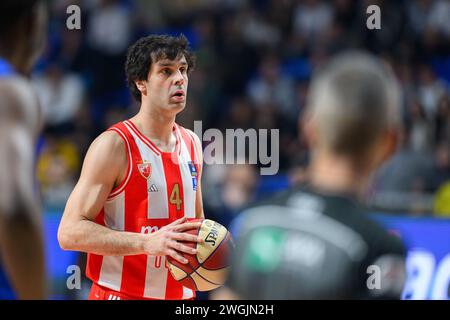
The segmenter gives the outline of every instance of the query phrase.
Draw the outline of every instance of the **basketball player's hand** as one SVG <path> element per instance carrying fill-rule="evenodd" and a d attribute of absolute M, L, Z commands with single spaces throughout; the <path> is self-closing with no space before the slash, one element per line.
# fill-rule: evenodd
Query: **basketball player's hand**
<path fill-rule="evenodd" d="M 147 254 L 158 256 L 165 255 L 170 256 L 181 263 L 186 264 L 188 261 L 180 253 L 194 254 L 198 253 L 196 249 L 189 247 L 181 243 L 181 241 L 186 242 L 202 243 L 202 239 L 198 236 L 184 232 L 193 229 L 197 229 L 201 227 L 201 222 L 186 222 L 188 218 L 184 217 L 165 226 L 148 236 L 148 240 L 144 246 L 144 249 Z"/>

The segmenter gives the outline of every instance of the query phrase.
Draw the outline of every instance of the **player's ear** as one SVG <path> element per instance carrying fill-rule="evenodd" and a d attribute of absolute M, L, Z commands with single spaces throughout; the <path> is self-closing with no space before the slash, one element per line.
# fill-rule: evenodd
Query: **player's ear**
<path fill-rule="evenodd" d="M 141 93 L 143 95 L 147 95 L 147 89 L 145 84 L 145 80 L 139 80 L 135 81 L 135 84 L 137 88 Z"/>

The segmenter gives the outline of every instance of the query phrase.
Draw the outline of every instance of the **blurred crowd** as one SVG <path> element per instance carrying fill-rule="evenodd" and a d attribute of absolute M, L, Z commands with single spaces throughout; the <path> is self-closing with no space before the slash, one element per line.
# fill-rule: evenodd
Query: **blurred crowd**
<path fill-rule="evenodd" d="M 258 165 L 205 165 L 203 183 L 206 216 L 227 225 L 234 215 L 251 202 L 304 180 L 309 156 L 304 139 L 298 131 L 298 119 L 303 113 L 311 73 L 337 52 L 350 48 L 362 48 L 377 54 L 391 64 L 402 86 L 403 97 L 402 112 L 403 126 L 399 151 L 380 171 L 367 197 L 368 202 L 376 208 L 413 214 L 430 214 L 434 211 L 444 215 L 450 204 L 442 199 L 450 199 L 450 134 L 450 18 L 450 1 L 444 0 L 329 0 L 151 0 L 92 0 L 80 1 L 54 0 L 50 6 L 51 14 L 47 49 L 34 73 L 33 81 L 44 110 L 45 130 L 39 142 L 38 174 L 44 206 L 61 214 L 67 198 L 77 180 L 83 157 L 91 141 L 107 127 L 136 113 L 139 107 L 132 99 L 127 89 L 123 68 L 127 47 L 140 37 L 152 33 L 185 34 L 197 56 L 197 68 L 190 76 L 187 109 L 176 119 L 185 127 L 193 129 L 194 120 L 202 120 L 204 129 L 280 129 L 280 173 L 275 176 L 259 176 Z M 381 30 L 368 30 L 366 7 L 373 3 L 381 8 Z M 77 4 L 81 10 L 81 30 L 67 30 L 67 6 Z"/>

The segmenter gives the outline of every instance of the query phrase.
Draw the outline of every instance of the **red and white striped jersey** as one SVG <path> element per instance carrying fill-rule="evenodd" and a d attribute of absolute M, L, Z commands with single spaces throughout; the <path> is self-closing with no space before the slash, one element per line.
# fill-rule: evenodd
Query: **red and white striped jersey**
<path fill-rule="evenodd" d="M 200 164 L 193 133 L 176 124 L 173 129 L 176 137 L 176 147 L 174 152 L 162 152 L 147 138 L 143 135 L 130 120 L 119 123 L 108 129 L 116 132 L 124 141 L 128 157 L 127 175 L 123 182 L 110 193 L 104 206 L 95 221 L 112 229 L 122 231 L 144 233 L 151 233 L 181 217 L 195 218 L 197 180 Z M 94 282 L 102 286 L 131 296 L 158 299 L 192 299 L 196 292 L 183 286 L 172 277 L 167 265 L 166 257 L 158 257 L 146 255 L 118 256 L 103 256 L 89 253 L 86 274 Z"/>

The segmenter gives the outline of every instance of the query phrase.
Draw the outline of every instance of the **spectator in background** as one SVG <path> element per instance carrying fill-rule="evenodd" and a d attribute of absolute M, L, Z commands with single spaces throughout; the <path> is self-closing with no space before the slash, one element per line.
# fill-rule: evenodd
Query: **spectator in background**
<path fill-rule="evenodd" d="M 154 0 L 150 1 L 146 0 L 136 0 L 136 15 L 137 25 L 138 29 L 147 30 L 161 28 L 166 24 L 163 7 L 164 0 Z"/>
<path fill-rule="evenodd" d="M 233 218 L 246 207 L 252 203 L 255 199 L 258 182 L 258 178 L 256 170 L 253 165 L 245 164 L 236 164 L 232 165 L 227 165 L 223 173 L 223 181 L 218 189 L 219 195 L 219 200 L 216 207 L 212 207 L 208 209 L 208 218 L 216 221 L 227 227 Z"/>
<path fill-rule="evenodd" d="M 132 33 L 130 13 L 127 9 L 120 5 L 119 1 L 115 0 L 100 0 L 98 6 L 94 8 L 89 20 L 88 35 L 88 43 L 90 47 L 103 53 L 109 55 L 117 55 L 123 53 L 132 39 Z"/>
<path fill-rule="evenodd" d="M 447 182 L 441 186 L 437 191 L 434 199 L 433 208 L 433 212 L 436 216 L 441 217 L 450 218 L 450 182 Z"/>
<path fill-rule="evenodd" d="M 420 36 L 431 30 L 442 34 L 447 37 L 450 35 L 450 21 L 448 18 L 450 15 L 450 3 L 445 0 L 415 0 L 410 2 L 408 10 L 408 16 L 410 25 L 416 36 Z"/>
<path fill-rule="evenodd" d="M 432 191 L 436 191 L 440 187 L 446 182 L 450 182 L 450 145 L 448 141 L 444 141 L 437 146 L 435 154 L 435 158 L 434 171 L 432 177 L 431 185 L 432 187 Z"/>
<path fill-rule="evenodd" d="M 281 39 L 281 34 L 279 29 L 275 26 L 269 23 L 255 8 L 251 7 L 247 7 L 242 13 L 240 17 L 240 22 L 241 30 L 243 37 L 248 44 L 255 46 L 262 46 L 264 47 L 275 48 Z"/>
<path fill-rule="evenodd" d="M 291 119 L 294 117 L 298 116 L 295 95 L 295 89 L 293 81 L 283 74 L 281 70 L 280 61 L 278 56 L 274 54 L 268 54 L 263 57 L 259 65 L 258 70 L 259 72 L 257 77 L 249 82 L 247 89 L 247 94 L 258 110 L 264 106 L 269 105 L 274 105 L 285 118 Z"/>
<path fill-rule="evenodd" d="M 435 141 L 447 141 L 450 145 L 450 98 L 449 94 L 444 95 L 439 101 L 438 105 L 438 109 L 435 120 Z"/>
<path fill-rule="evenodd" d="M 377 173 L 374 185 L 375 190 L 380 193 L 389 192 L 410 192 L 418 185 L 418 181 L 421 181 L 421 185 L 425 184 L 431 178 L 433 167 L 433 159 L 428 155 L 412 149 L 408 140 L 410 134 L 407 132 L 403 132 L 404 143 L 400 142 L 401 149 L 384 165 L 380 169 Z"/>
<path fill-rule="evenodd" d="M 364 47 L 378 53 L 391 52 L 399 46 L 398 40 L 403 31 L 406 20 L 406 13 L 404 7 L 398 1 L 380 0 L 364 0 L 359 2 L 358 15 L 358 22 L 355 26 L 354 30 L 357 30 L 357 37 L 363 37 L 359 40 Z M 381 28 L 376 30 L 371 30 L 365 27 L 366 25 L 368 15 L 367 15 L 366 10 L 371 5 L 377 5 L 380 9 L 382 17 L 381 20 Z"/>
<path fill-rule="evenodd" d="M 409 113 L 408 117 L 409 123 L 409 135 L 408 139 L 410 147 L 413 152 L 424 153 L 429 152 L 433 148 L 432 131 L 432 123 L 427 120 L 425 113 L 420 103 L 415 99 L 411 104 L 408 109 Z"/>
<path fill-rule="evenodd" d="M 408 107 L 412 104 L 414 100 L 417 100 L 417 96 L 415 84 L 413 74 L 413 69 L 410 63 L 406 62 L 400 63 L 394 65 L 395 70 L 396 72 L 397 78 L 402 88 L 402 98 L 403 102 L 402 107 L 402 116 L 403 120 L 408 119 L 410 111 Z"/>
<path fill-rule="evenodd" d="M 92 84 L 91 91 L 93 99 L 92 110 L 96 125 L 102 124 L 102 116 L 113 103 L 122 98 L 121 93 L 127 93 L 124 78 L 123 67 L 125 60 L 125 52 L 132 39 L 133 33 L 132 15 L 130 9 L 126 7 L 118 0 L 100 0 L 98 4 L 93 8 L 87 23 L 87 32 L 88 57 L 86 67 L 89 73 L 90 83 Z"/>
<path fill-rule="evenodd" d="M 221 36 L 220 41 L 217 45 L 217 49 L 220 53 L 221 61 L 226 62 L 219 65 L 217 70 L 221 79 L 221 84 L 224 96 L 232 95 L 232 96 L 241 94 L 246 85 L 248 79 L 256 67 L 257 63 L 255 57 L 257 55 L 254 49 L 247 43 L 242 35 L 240 28 L 238 15 L 226 14 L 221 19 L 219 29 Z"/>
<path fill-rule="evenodd" d="M 276 27 L 280 32 L 280 40 L 282 40 L 283 34 L 289 33 L 292 26 L 293 20 L 292 12 L 295 4 L 294 1 L 288 0 L 268 0 L 264 9 L 264 17 L 272 27 Z"/>
<path fill-rule="evenodd" d="M 37 93 L 42 106 L 46 124 L 51 127 L 59 127 L 70 124 L 76 114 L 82 106 L 85 92 L 83 83 L 81 78 L 78 74 L 66 71 L 57 63 L 50 63 L 42 74 L 33 78 L 32 83 Z"/>
<path fill-rule="evenodd" d="M 220 106 L 222 94 L 219 85 L 219 79 L 208 77 L 208 68 L 202 66 L 202 52 L 201 49 L 197 60 L 200 65 L 196 68 L 196 72 L 191 77 L 189 102 L 188 106 L 190 109 L 194 109 L 195 113 L 194 121 L 200 119 L 205 123 L 204 127 L 209 127 L 209 125 L 212 121 L 217 120 L 217 113 L 220 112 Z M 193 121 L 190 123 L 184 123 L 190 129 L 193 125 Z"/>
<path fill-rule="evenodd" d="M 255 118 L 258 113 L 253 104 L 244 96 L 238 96 L 232 99 L 227 113 L 221 122 L 220 127 L 224 133 L 226 129 L 239 129 L 239 128 L 244 130 L 255 127 Z"/>
<path fill-rule="evenodd" d="M 450 37 L 450 2 L 447 0 L 436 0 L 433 4 L 429 16 L 428 26 L 432 29 L 441 34 L 442 36 L 447 38 Z"/>
<path fill-rule="evenodd" d="M 408 10 L 408 16 L 410 27 L 413 31 L 415 36 L 418 37 L 422 35 L 430 24 L 431 19 L 431 15 L 433 4 L 433 0 L 415 0 L 409 1 Z"/>
<path fill-rule="evenodd" d="M 331 24 L 333 20 L 333 8 L 328 1 L 316 0 L 307 0 L 305 1 L 297 1 L 298 3 L 294 11 L 294 33 L 312 43 L 321 37 L 321 36 Z"/>
<path fill-rule="evenodd" d="M 345 35 L 350 35 L 354 32 L 353 30 L 355 22 L 355 17 L 357 13 L 358 2 L 353 0 L 335 0 L 334 3 L 335 8 L 334 9 L 335 12 L 334 17 L 335 22 L 339 25 L 343 27 Z"/>
<path fill-rule="evenodd" d="M 49 139 L 45 148 L 38 159 L 37 168 L 38 179 L 41 185 L 41 191 L 44 207 L 50 210 L 54 210 L 62 212 L 69 196 L 75 185 L 75 176 L 79 169 L 80 164 L 79 161 L 80 156 L 75 145 L 69 141 L 60 139 L 58 140 Z"/>
<path fill-rule="evenodd" d="M 427 119 L 431 121 L 435 119 L 438 107 L 438 103 L 440 99 L 444 96 L 445 92 L 445 87 L 443 83 L 437 78 L 432 68 L 428 65 L 422 65 L 419 67 L 418 80 L 418 94 L 419 100 L 424 109 Z"/>
<path fill-rule="evenodd" d="M 83 72 L 85 60 L 90 58 L 86 56 L 83 44 L 85 33 L 74 30 L 69 30 L 66 26 L 68 16 L 67 11 L 68 7 L 74 5 L 79 6 L 82 11 L 80 20 L 82 31 L 86 24 L 90 9 L 96 1 L 76 0 L 57 0 L 51 2 L 51 11 L 53 16 L 51 20 L 49 31 L 49 45 L 47 49 L 47 53 L 49 57 L 50 62 L 57 62 L 65 67 L 65 71 Z"/>
<path fill-rule="evenodd" d="M 81 33 L 73 32 L 70 30 L 64 29 L 60 38 L 61 42 L 61 47 L 58 55 L 58 59 L 61 63 L 60 64 L 65 67 L 65 72 L 75 72 L 79 75 L 86 72 L 84 69 L 89 58 L 86 54 L 82 47 L 83 43 L 83 38 Z"/>

